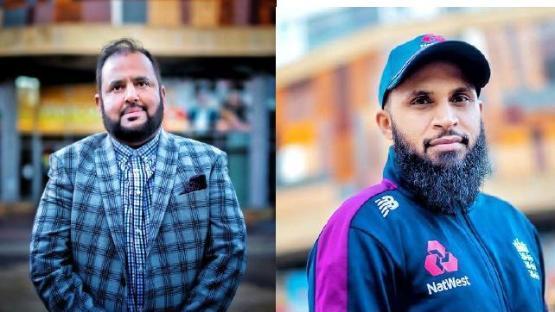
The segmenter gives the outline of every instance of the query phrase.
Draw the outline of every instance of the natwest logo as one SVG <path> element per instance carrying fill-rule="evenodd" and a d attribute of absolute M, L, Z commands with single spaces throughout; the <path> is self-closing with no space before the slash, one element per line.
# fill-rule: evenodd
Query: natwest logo
<path fill-rule="evenodd" d="M 471 286 L 471 284 L 468 276 L 463 276 L 465 277 L 459 278 L 453 277 L 445 279 L 439 282 L 427 283 L 428 294 L 431 295 L 436 293 L 445 291 L 460 287 Z"/>
<path fill-rule="evenodd" d="M 424 268 L 433 276 L 437 276 L 447 272 L 454 272 L 458 270 L 458 261 L 456 257 L 451 253 L 447 251 L 443 245 L 437 240 L 428 241 L 427 255 L 425 259 Z"/>

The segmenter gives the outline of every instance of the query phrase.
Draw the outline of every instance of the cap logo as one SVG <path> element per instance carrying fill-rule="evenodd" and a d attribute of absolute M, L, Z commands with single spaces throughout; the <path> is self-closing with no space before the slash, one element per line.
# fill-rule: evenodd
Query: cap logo
<path fill-rule="evenodd" d="M 429 34 L 427 34 L 422 37 L 420 47 L 423 48 L 424 48 L 432 44 L 445 41 L 445 38 L 439 35 Z"/>

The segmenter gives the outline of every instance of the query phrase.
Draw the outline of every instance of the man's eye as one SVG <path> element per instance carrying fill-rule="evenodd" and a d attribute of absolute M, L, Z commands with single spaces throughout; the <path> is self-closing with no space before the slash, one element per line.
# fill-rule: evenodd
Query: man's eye
<path fill-rule="evenodd" d="M 113 86 L 112 90 L 115 91 L 120 91 L 124 88 L 123 87 L 122 85 L 117 85 Z"/>
<path fill-rule="evenodd" d="M 432 102 L 431 99 L 427 96 L 420 96 L 415 98 L 411 101 L 412 106 L 413 105 L 420 105 L 429 104 Z"/>
<path fill-rule="evenodd" d="M 470 101 L 470 98 L 467 96 L 463 94 L 457 94 L 452 97 L 452 102 L 459 103 L 465 103 Z"/>
<path fill-rule="evenodd" d="M 141 87 L 145 87 L 149 85 L 148 82 L 144 81 L 139 81 L 137 84 L 137 86 Z"/>

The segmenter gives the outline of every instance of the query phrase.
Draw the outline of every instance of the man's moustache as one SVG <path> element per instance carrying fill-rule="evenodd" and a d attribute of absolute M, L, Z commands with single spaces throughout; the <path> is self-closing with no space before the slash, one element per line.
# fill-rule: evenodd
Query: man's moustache
<path fill-rule="evenodd" d="M 132 104 L 127 107 L 122 111 L 121 116 L 122 116 L 128 113 L 132 109 L 139 109 L 143 111 L 146 111 L 146 108 L 140 105 L 136 104 Z"/>
<path fill-rule="evenodd" d="M 427 139 L 424 139 L 423 144 L 424 144 L 424 148 L 425 152 L 431 145 L 431 141 L 447 136 L 457 136 L 461 138 L 461 142 L 459 143 L 463 144 L 468 147 L 469 141 L 468 135 L 461 133 L 458 132 L 454 130 L 449 130 L 441 133 L 435 137 Z"/>

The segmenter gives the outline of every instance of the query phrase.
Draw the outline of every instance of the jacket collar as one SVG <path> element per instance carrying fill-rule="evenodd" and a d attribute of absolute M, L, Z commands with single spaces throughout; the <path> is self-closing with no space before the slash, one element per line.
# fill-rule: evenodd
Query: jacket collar
<path fill-rule="evenodd" d="M 400 171 L 395 162 L 396 154 L 394 150 L 393 146 L 390 146 L 388 152 L 388 157 L 385 165 L 383 171 L 383 178 L 391 182 L 396 185 L 398 190 L 406 196 L 410 198 L 414 198 L 414 194 L 410 191 L 412 190 L 406 188 L 402 182 L 400 176 Z"/>
<path fill-rule="evenodd" d="M 392 145 L 391 147 L 390 145 L 388 152 L 388 156 L 383 172 L 383 178 L 389 180 L 395 184 L 395 185 L 399 186 L 400 182 L 400 177 L 398 169 L 395 165 L 395 159 L 396 155 Z"/>
<path fill-rule="evenodd" d="M 157 235 L 170 199 L 176 177 L 178 161 L 178 148 L 176 143 L 174 137 L 162 130 L 161 129 L 158 151 L 156 158 L 154 180 L 151 204 L 151 225 L 152 229 L 149 233 L 147 244 L 147 257 L 151 249 L 154 241 Z"/>

